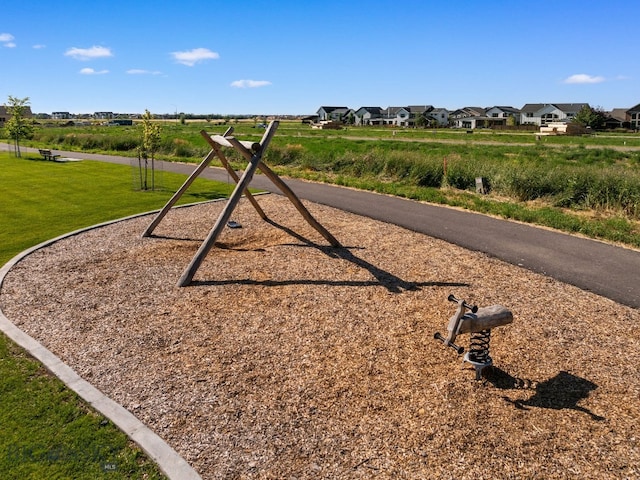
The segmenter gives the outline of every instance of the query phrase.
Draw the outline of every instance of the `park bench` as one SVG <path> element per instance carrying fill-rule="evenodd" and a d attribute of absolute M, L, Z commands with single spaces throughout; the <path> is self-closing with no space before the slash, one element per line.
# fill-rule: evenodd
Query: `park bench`
<path fill-rule="evenodd" d="M 44 160 L 52 160 L 54 161 L 62 155 L 54 154 L 53 154 L 51 150 L 45 149 L 39 149 L 39 152 L 42 156 Z"/>

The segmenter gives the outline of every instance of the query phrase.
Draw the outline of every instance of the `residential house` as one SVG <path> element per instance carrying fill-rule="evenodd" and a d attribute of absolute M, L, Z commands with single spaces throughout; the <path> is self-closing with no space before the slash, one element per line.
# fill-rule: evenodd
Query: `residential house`
<path fill-rule="evenodd" d="M 355 111 L 354 116 L 354 125 L 379 125 L 383 123 L 383 109 L 379 107 L 362 107 Z"/>
<path fill-rule="evenodd" d="M 52 112 L 52 118 L 55 119 L 69 119 L 72 117 L 71 116 L 70 112 Z"/>
<path fill-rule="evenodd" d="M 3 127 L 5 123 L 10 117 L 11 116 L 8 111 L 7 107 L 3 105 L 0 105 L 0 127 Z M 23 112 L 23 117 L 26 118 L 33 118 L 33 114 L 30 107 L 29 106 L 25 106 Z"/>
<path fill-rule="evenodd" d="M 416 125 L 418 118 L 423 117 L 432 124 L 436 123 L 440 126 L 447 126 L 449 121 L 449 111 L 443 108 L 436 108 L 431 105 L 417 106 L 411 105 L 405 108 L 410 112 L 409 120 L 405 126 L 412 126 Z"/>
<path fill-rule="evenodd" d="M 451 113 L 449 117 L 452 121 L 455 127 L 467 129 L 484 128 L 490 128 L 507 124 L 509 118 L 513 118 L 516 124 L 520 118 L 520 111 L 514 107 L 508 106 L 494 106 L 489 108 L 473 107 L 465 107 Z"/>
<path fill-rule="evenodd" d="M 521 108 L 520 124 L 534 124 L 540 126 L 550 123 L 554 123 L 562 121 L 569 122 L 575 117 L 582 108 L 589 107 L 588 103 L 579 103 L 565 104 L 558 103 L 554 104 L 526 104 Z"/>
<path fill-rule="evenodd" d="M 114 113 L 112 112 L 95 112 L 93 116 L 97 119 L 110 119 L 114 118 Z"/>
<path fill-rule="evenodd" d="M 349 115 L 353 110 L 347 107 L 341 107 L 321 106 L 316 113 L 318 114 L 318 121 L 337 121 L 341 122 L 346 121 Z"/>
<path fill-rule="evenodd" d="M 484 116 L 486 109 L 479 107 L 464 107 L 454 111 L 449 114 L 449 117 L 454 120 L 461 118 L 464 118 L 476 116 Z"/>
<path fill-rule="evenodd" d="M 449 125 L 449 111 L 444 108 L 433 108 L 429 113 L 428 111 L 428 116 L 437 122 L 438 126 L 443 127 Z"/>
<path fill-rule="evenodd" d="M 605 125 L 604 125 L 606 129 L 628 128 L 630 127 L 630 123 L 627 117 L 627 108 L 614 108 L 608 115 L 605 121 Z"/>
<path fill-rule="evenodd" d="M 430 111 L 431 111 L 435 108 L 431 105 L 412 105 L 407 107 L 407 109 L 410 113 L 409 121 L 407 126 L 415 126 L 417 121 L 419 117 L 427 117 Z"/>
<path fill-rule="evenodd" d="M 519 122 L 521 113 L 520 110 L 510 106 L 493 106 L 495 107 L 488 108 L 485 112 L 485 116 L 492 119 L 504 119 L 506 124 L 506 119 L 513 118 L 517 122 Z"/>
<path fill-rule="evenodd" d="M 635 130 L 640 129 L 640 104 L 639 104 L 631 108 L 626 111 L 626 117 L 629 122 L 629 127 Z"/>
<path fill-rule="evenodd" d="M 476 128 L 483 127 L 484 123 L 482 119 L 487 118 L 485 117 L 486 109 L 479 107 L 465 107 L 455 110 L 454 112 L 450 113 L 449 118 L 453 123 L 456 128 L 472 129 Z"/>
<path fill-rule="evenodd" d="M 382 111 L 383 117 L 383 124 L 386 125 L 404 126 L 408 126 L 411 118 L 411 113 L 407 107 L 389 107 Z"/>

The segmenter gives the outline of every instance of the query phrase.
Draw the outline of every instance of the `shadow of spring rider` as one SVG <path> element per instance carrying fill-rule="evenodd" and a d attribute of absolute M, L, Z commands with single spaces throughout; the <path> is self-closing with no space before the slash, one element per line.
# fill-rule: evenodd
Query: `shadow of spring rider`
<path fill-rule="evenodd" d="M 449 321 L 447 338 L 438 332 L 434 334 L 434 338 L 441 341 L 447 346 L 451 347 L 459 354 L 464 353 L 464 348 L 454 343 L 458 335 L 467 333 L 471 334 L 469 351 L 464 356 L 464 360 L 475 367 L 476 375 L 476 380 L 480 380 L 482 376 L 482 370 L 486 367 L 491 366 L 493 362 L 489 352 L 491 329 L 512 323 L 513 319 L 512 312 L 500 305 L 495 305 L 479 308 L 475 305 L 470 305 L 451 294 L 447 299 L 459 305 L 456 311 Z"/>

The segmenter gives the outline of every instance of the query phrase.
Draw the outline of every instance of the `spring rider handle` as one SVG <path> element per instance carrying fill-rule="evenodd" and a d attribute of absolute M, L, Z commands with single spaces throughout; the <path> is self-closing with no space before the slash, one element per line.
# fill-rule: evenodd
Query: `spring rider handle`
<path fill-rule="evenodd" d="M 456 337 L 460 332 L 460 327 L 462 323 L 462 319 L 468 309 L 473 313 L 478 312 L 478 307 L 475 305 L 469 305 L 464 300 L 456 298 L 453 294 L 450 294 L 447 300 L 458 304 L 458 307 L 456 311 L 449 321 L 448 328 L 448 335 L 446 338 L 438 332 L 434 333 L 434 338 L 441 341 L 446 345 L 454 349 L 458 354 L 462 354 L 464 352 L 464 348 L 455 344 Z"/>

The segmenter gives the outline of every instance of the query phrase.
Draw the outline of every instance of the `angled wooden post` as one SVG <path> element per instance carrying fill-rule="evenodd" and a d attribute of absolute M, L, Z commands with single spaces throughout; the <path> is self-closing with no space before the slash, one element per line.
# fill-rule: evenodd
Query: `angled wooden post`
<path fill-rule="evenodd" d="M 181 276 L 177 285 L 182 287 L 188 285 L 192 280 L 197 270 L 208 253 L 214 244 L 240 199 L 244 190 L 246 189 L 252 178 L 261 160 L 262 154 L 268 145 L 279 124 L 276 122 L 272 122 L 267 129 L 255 153 L 251 157 L 243 175 L 238 182 L 233 192 L 211 231 L 196 253 L 192 260 Z M 221 143 L 236 140 L 232 137 L 221 137 L 223 140 L 213 137 Z M 242 145 L 243 150 L 248 151 L 244 145 Z"/>
<path fill-rule="evenodd" d="M 342 246 L 338 240 L 316 220 L 306 208 L 295 194 L 285 182 L 263 162 L 259 163 L 258 167 L 287 197 L 310 225 L 315 229 L 334 247 L 340 247 Z"/>
<path fill-rule="evenodd" d="M 192 173 L 183 184 L 174 194 L 143 233 L 141 237 L 146 237 L 150 236 L 157 226 L 193 182 L 211 162 L 216 155 L 215 151 L 211 150 L 196 169 Z"/>
<path fill-rule="evenodd" d="M 341 247 L 340 242 L 314 218 L 295 194 L 285 182 L 262 161 L 257 166 L 287 197 L 293 204 L 306 221 L 315 229 L 334 247 Z M 228 140 L 245 158 L 249 159 L 253 156 L 250 151 L 233 137 L 229 137 Z"/>

